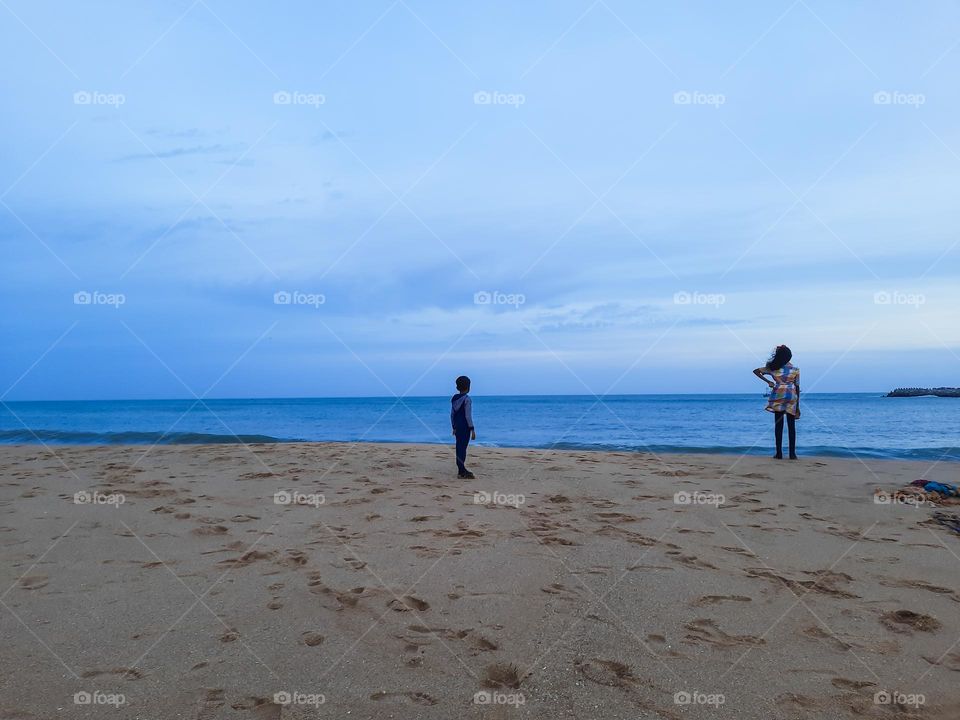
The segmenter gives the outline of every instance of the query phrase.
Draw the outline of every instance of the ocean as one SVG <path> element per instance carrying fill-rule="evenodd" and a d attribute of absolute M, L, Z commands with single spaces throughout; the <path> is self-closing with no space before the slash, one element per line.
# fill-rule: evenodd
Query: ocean
<path fill-rule="evenodd" d="M 0 443 L 91 444 L 158 444 L 342 441 L 451 443 L 448 397 L 374 398 L 159 400 L 40 402 L 0 402 Z M 764 411 L 765 398 L 757 394 L 569 396 L 474 396 L 474 417 L 480 446 L 631 451 L 773 454 L 773 415 Z M 884 398 L 881 393 L 804 394 L 798 426 L 798 446 L 800 455 L 960 461 L 960 398 Z"/>

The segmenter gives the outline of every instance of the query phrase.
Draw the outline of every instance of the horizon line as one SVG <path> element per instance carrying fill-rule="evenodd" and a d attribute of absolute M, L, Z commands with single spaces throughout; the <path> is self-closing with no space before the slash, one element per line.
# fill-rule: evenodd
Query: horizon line
<path fill-rule="evenodd" d="M 210 401 L 294 401 L 325 400 L 376 400 L 436 399 L 449 397 L 445 395 L 367 395 L 345 396 L 270 396 L 260 397 L 242 396 L 198 398 L 194 397 L 150 398 L 96 398 L 74 399 L 36 399 L 0 400 L 0 405 L 20 403 L 73 403 L 96 402 L 195 402 L 199 404 Z M 474 397 L 493 398 L 532 398 L 537 397 L 560 398 L 658 397 L 683 396 L 745 396 L 764 395 L 762 391 L 755 392 L 691 392 L 685 393 L 675 392 L 653 393 L 610 393 L 602 394 L 582 393 L 478 394 L 471 393 Z M 878 394 L 885 397 L 890 390 L 871 390 L 869 391 L 845 392 L 814 391 L 803 393 L 807 395 L 869 395 Z"/>

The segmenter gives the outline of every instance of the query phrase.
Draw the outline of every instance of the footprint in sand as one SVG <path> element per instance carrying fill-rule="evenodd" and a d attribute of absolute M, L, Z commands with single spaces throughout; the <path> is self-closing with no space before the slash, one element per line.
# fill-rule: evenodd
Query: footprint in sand
<path fill-rule="evenodd" d="M 162 567 L 176 564 L 177 562 L 176 560 L 168 561 L 164 561 L 156 560 L 158 561 L 141 562 L 139 566 L 143 569 L 154 569 Z"/>
<path fill-rule="evenodd" d="M 606 537 L 610 537 L 623 540 L 629 543 L 649 547 L 659 543 L 656 539 L 631 531 L 611 525 L 606 525 L 600 529 L 596 530 L 594 534 Z M 677 547 L 677 546 L 666 543 L 667 547 Z"/>
<path fill-rule="evenodd" d="M 338 591 L 323 584 L 319 577 L 314 577 L 308 584 L 310 593 L 318 595 L 323 599 L 322 603 L 325 608 L 338 611 L 348 608 L 353 608 L 357 607 L 361 598 L 365 592 L 366 588 L 362 586 L 350 589 L 349 591 Z M 327 598 L 334 602 L 326 602 Z"/>
<path fill-rule="evenodd" d="M 575 665 L 579 672 L 592 682 L 601 685 L 611 687 L 630 687 L 636 682 L 636 678 L 629 666 L 621 662 L 597 658 L 593 658 Z"/>
<path fill-rule="evenodd" d="M 762 578 L 777 582 L 789 588 L 795 595 L 802 596 L 801 590 L 812 591 L 838 598 L 850 599 L 859 597 L 839 587 L 853 581 L 852 577 L 844 573 L 828 571 L 804 571 L 804 574 L 814 578 L 810 580 L 799 580 L 779 575 L 765 568 L 745 568 L 744 573 L 751 577 Z"/>
<path fill-rule="evenodd" d="M 243 567 L 262 560 L 274 560 L 277 556 L 276 551 L 268 551 L 250 550 L 235 558 L 230 558 L 219 562 L 217 565 L 235 567 Z"/>
<path fill-rule="evenodd" d="M 19 578 L 18 584 L 22 589 L 31 590 L 36 590 L 45 587 L 48 583 L 48 577 L 45 575 L 32 575 Z"/>
<path fill-rule="evenodd" d="M 716 566 L 694 555 L 686 555 L 679 551 L 670 550 L 665 553 L 678 562 L 689 567 L 699 569 L 716 569 Z"/>
<path fill-rule="evenodd" d="M 952 671 L 960 672 L 960 653 L 954 652 L 939 658 L 926 656 L 922 656 L 924 660 L 932 665 L 940 666 Z"/>
<path fill-rule="evenodd" d="M 594 517 L 600 522 L 621 523 L 639 522 L 640 518 L 628 514 L 617 512 L 601 512 L 599 513 L 594 513 Z"/>
<path fill-rule="evenodd" d="M 230 706 L 235 710 L 246 711 L 251 711 L 254 717 L 258 720 L 279 720 L 282 716 L 282 705 L 278 704 L 271 698 L 251 696 L 240 702 L 234 703 Z"/>
<path fill-rule="evenodd" d="M 206 689 L 204 695 L 199 701 L 197 711 L 194 720 L 213 720 L 218 716 L 218 712 L 225 703 L 224 689 Z"/>
<path fill-rule="evenodd" d="M 720 549 L 733 553 L 752 557 L 756 557 L 754 553 L 746 548 L 735 546 L 716 546 Z"/>
<path fill-rule="evenodd" d="M 721 630 L 715 621 L 708 619 L 698 619 L 687 623 L 684 627 L 687 631 L 684 641 L 691 644 L 703 643 L 720 647 L 734 647 L 738 645 L 761 645 L 766 641 L 758 637 L 746 635 L 741 636 L 731 635 Z"/>
<path fill-rule="evenodd" d="M 116 675 L 121 677 L 121 679 L 132 680 L 138 680 L 144 678 L 144 673 L 136 668 L 116 667 L 118 668 L 100 669 L 93 669 L 87 670 L 81 673 L 81 677 L 86 678 L 93 678 L 108 675 Z"/>
<path fill-rule="evenodd" d="M 558 596 L 565 600 L 572 601 L 578 597 L 577 593 L 567 588 L 563 584 L 557 583 L 552 584 L 541 588 L 541 591 L 548 594 Z"/>
<path fill-rule="evenodd" d="M 831 684 L 836 687 L 857 692 L 865 688 L 876 686 L 876 683 L 868 681 L 855 681 L 840 677 L 836 677 L 831 680 Z"/>
<path fill-rule="evenodd" d="M 286 567 L 299 567 L 308 564 L 308 557 L 304 551 L 297 549 L 286 549 L 286 554 L 278 559 L 277 562 Z"/>
<path fill-rule="evenodd" d="M 960 594 L 949 588 L 933 585 L 921 580 L 913 580 L 887 579 L 885 578 L 880 580 L 880 584 L 885 586 L 892 587 L 916 589 L 920 589 L 939 594 L 947 595 L 954 601 L 960 602 Z"/>
<path fill-rule="evenodd" d="M 302 633 L 301 637 L 304 644 L 310 647 L 314 647 L 323 643 L 326 637 L 317 632 L 311 631 L 306 632 Z"/>
<path fill-rule="evenodd" d="M 469 645 L 474 649 L 480 652 L 490 652 L 499 649 L 499 646 L 493 642 L 482 636 L 471 632 L 466 639 Z"/>
<path fill-rule="evenodd" d="M 650 644 L 652 652 L 661 657 L 667 657 L 676 658 L 683 657 L 681 653 L 669 647 L 665 636 L 660 634 L 649 634 L 646 641 Z"/>
<path fill-rule="evenodd" d="M 903 633 L 908 633 L 912 630 L 924 632 L 935 632 L 941 628 L 941 623 L 931 616 L 906 610 L 898 610 L 882 613 L 880 620 L 883 625 L 894 632 Z"/>
<path fill-rule="evenodd" d="M 246 514 L 237 514 L 232 517 L 230 521 L 237 523 L 243 523 L 251 521 L 261 519 L 257 516 Z"/>
<path fill-rule="evenodd" d="M 415 633 L 436 635 L 444 639 L 457 640 L 467 637 L 470 633 L 470 629 L 457 631 L 447 628 L 433 628 L 421 625 L 410 625 L 407 629 Z"/>
<path fill-rule="evenodd" d="M 482 681 L 483 686 L 490 689 L 518 689 L 524 678 L 521 672 L 515 664 L 502 664 L 498 663 L 487 666 L 484 670 Z"/>
<path fill-rule="evenodd" d="M 429 603 L 413 596 L 405 596 L 401 598 L 395 598 L 388 603 L 388 607 L 397 612 L 407 612 L 414 610 L 421 612 L 428 610 L 430 607 Z"/>
<path fill-rule="evenodd" d="M 697 606 L 701 606 L 717 604 L 728 601 L 739 602 L 751 602 L 752 598 L 740 595 L 706 595 L 701 597 L 693 604 Z"/>
<path fill-rule="evenodd" d="M 225 525 L 204 525 L 204 526 L 196 528 L 190 531 L 193 534 L 201 537 L 205 537 L 209 535 L 225 535 L 231 530 Z"/>
<path fill-rule="evenodd" d="M 436 705 L 438 701 L 434 698 L 426 693 L 410 691 L 399 691 L 393 692 L 379 691 L 371 694 L 370 699 L 376 701 L 381 701 L 386 699 L 397 698 L 416 704 L 429 706 Z"/>
<path fill-rule="evenodd" d="M 413 640 L 399 636 L 393 636 L 403 642 L 403 663 L 408 667 L 418 667 L 422 665 L 424 658 L 423 656 L 424 650 L 422 649 L 431 643 L 427 640 Z"/>

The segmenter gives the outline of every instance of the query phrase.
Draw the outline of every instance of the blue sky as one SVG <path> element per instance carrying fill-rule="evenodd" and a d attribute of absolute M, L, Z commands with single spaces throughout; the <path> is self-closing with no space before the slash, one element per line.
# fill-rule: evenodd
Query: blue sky
<path fill-rule="evenodd" d="M 0 5 L 2 123 L 0 162 L 0 249 L 2 253 L 0 398 L 48 399 L 446 394 L 456 374 L 472 375 L 477 393 L 754 392 L 759 384 L 749 373 L 780 341 L 792 345 L 809 391 L 867 391 L 905 384 L 959 385 L 957 180 L 960 175 L 960 8 L 954 3 L 831 2 L 637 3 L 623 0 L 459 3 L 405 1 L 242 3 L 213 0 L 125 3 L 6 0 Z"/>

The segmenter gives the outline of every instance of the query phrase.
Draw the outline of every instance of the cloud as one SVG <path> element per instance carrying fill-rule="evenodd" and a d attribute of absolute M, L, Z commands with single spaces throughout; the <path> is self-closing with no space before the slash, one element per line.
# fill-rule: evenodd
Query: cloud
<path fill-rule="evenodd" d="M 221 134 L 219 131 L 211 131 L 195 127 L 178 130 L 170 129 L 150 129 L 146 131 L 147 135 L 172 139 L 198 139 L 210 137 Z"/>
<path fill-rule="evenodd" d="M 216 144 L 212 145 L 199 145 L 187 147 L 180 147 L 162 151 L 139 153 L 123 156 L 116 160 L 120 161 L 166 159 L 185 156 L 206 155 L 224 152 L 231 152 L 236 150 L 238 146 L 229 146 L 221 144 Z"/>

